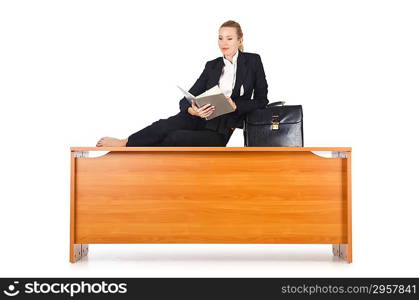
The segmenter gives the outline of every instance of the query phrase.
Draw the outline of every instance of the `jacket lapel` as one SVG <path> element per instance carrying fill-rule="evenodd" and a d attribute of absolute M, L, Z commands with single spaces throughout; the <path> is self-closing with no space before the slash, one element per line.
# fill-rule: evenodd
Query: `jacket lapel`
<path fill-rule="evenodd" d="M 236 78 L 234 87 L 232 93 L 231 97 L 236 97 L 240 95 L 240 88 L 246 76 L 246 74 L 248 70 L 246 57 L 244 56 L 240 50 L 239 51 L 238 49 L 239 53 L 237 60 Z"/>
<path fill-rule="evenodd" d="M 208 87 L 207 87 L 208 89 L 214 87 L 212 86 L 218 85 L 219 80 L 222 72 L 223 71 L 224 63 L 222 57 L 219 57 L 216 63 L 217 64 L 214 64 L 211 74 L 209 78 Z"/>

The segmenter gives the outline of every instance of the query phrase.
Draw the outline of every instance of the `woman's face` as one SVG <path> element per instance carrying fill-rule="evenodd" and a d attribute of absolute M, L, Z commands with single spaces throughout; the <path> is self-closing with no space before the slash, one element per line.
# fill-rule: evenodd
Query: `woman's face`
<path fill-rule="evenodd" d="M 235 55 L 237 50 L 241 43 L 242 39 L 238 39 L 237 33 L 235 28 L 233 27 L 221 27 L 219 31 L 219 37 L 218 41 L 219 47 L 224 56 L 228 56 L 231 57 Z"/>

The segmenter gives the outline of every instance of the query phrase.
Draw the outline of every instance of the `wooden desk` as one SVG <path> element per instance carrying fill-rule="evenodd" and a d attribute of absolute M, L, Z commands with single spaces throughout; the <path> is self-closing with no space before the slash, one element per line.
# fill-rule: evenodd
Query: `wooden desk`
<path fill-rule="evenodd" d="M 333 254 L 352 263 L 351 190 L 351 148 L 345 147 L 155 147 L 71 147 L 70 263 L 88 254 L 88 244 L 121 243 L 217 243 L 332 244 Z M 100 157 L 90 157 L 96 151 L 111 151 Z"/>

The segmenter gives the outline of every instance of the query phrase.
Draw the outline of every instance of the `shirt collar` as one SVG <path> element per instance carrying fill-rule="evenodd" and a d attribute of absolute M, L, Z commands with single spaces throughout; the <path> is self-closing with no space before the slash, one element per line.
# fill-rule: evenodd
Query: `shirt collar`
<path fill-rule="evenodd" d="M 232 62 L 233 60 L 232 64 L 228 59 L 227 60 L 223 54 L 223 60 L 225 65 L 229 64 L 229 65 L 233 64 L 234 66 L 237 62 L 238 54 L 239 54 L 239 50 L 238 49 L 233 57 Z"/>

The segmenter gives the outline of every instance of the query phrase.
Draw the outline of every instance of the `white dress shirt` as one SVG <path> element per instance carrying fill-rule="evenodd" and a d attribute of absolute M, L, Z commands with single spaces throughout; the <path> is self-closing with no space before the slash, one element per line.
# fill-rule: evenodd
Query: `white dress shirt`
<path fill-rule="evenodd" d="M 224 64 L 223 70 L 220 77 L 218 86 L 226 97 L 230 97 L 232 93 L 234 86 L 236 78 L 237 62 L 238 54 L 239 50 L 237 50 L 235 55 L 233 56 L 232 63 L 223 56 Z"/>

